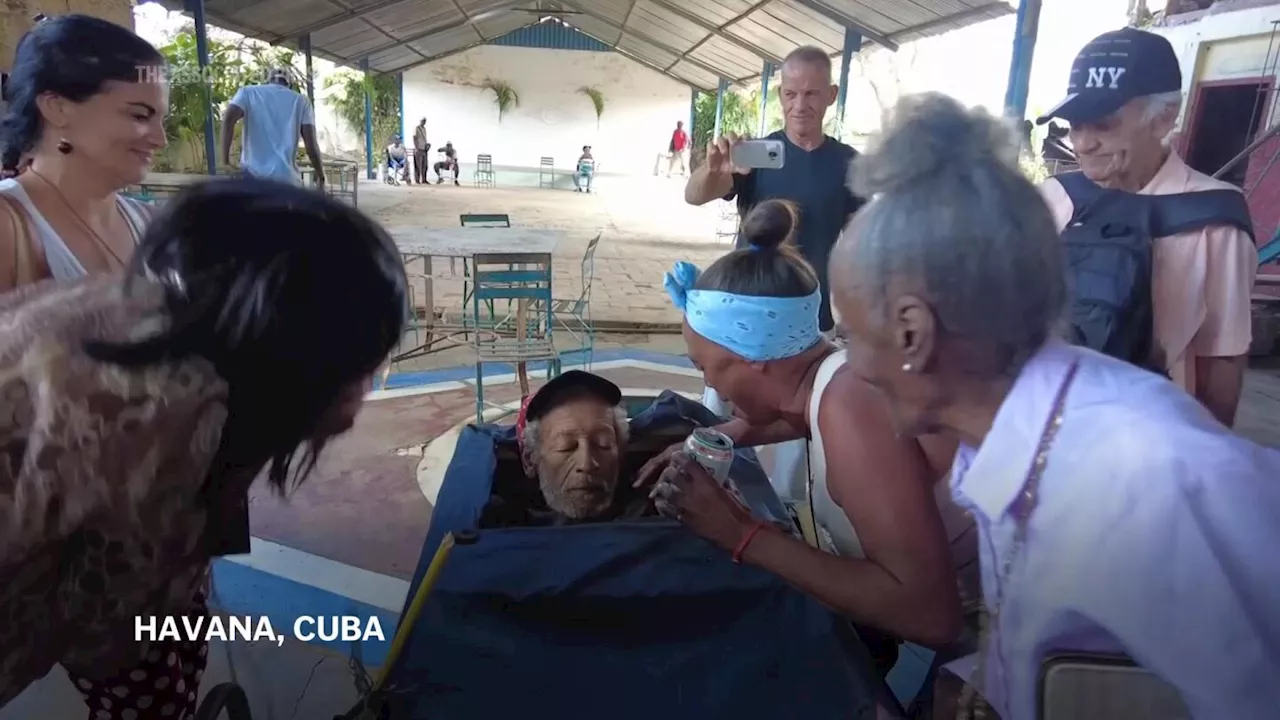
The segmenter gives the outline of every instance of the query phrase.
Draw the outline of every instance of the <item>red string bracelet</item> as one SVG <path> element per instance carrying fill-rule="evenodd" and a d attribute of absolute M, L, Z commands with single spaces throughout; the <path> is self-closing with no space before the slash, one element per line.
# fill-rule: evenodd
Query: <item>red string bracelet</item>
<path fill-rule="evenodd" d="M 765 525 L 765 523 L 757 521 L 744 536 L 732 555 L 732 561 L 736 564 L 740 564 L 743 554 L 755 536 Z"/>

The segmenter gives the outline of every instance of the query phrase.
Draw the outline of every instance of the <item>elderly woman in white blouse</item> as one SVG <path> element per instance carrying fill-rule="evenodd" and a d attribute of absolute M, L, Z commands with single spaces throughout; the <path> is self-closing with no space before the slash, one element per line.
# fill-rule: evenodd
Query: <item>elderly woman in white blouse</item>
<path fill-rule="evenodd" d="M 981 652 L 953 666 L 968 683 L 959 714 L 980 695 L 1003 720 L 1035 719 L 1038 675 L 1054 655 L 1084 652 L 1128 657 L 1176 689 L 1194 719 L 1280 718 L 1280 453 L 1236 436 L 1165 377 L 1054 339 L 1069 300 L 1063 256 L 1050 212 L 1016 165 L 1017 143 L 995 120 L 938 94 L 904 98 L 881 136 L 853 171 L 858 195 L 875 198 L 852 220 L 832 257 L 832 293 L 850 340 L 849 365 L 887 397 L 902 434 L 951 433 L 962 441 L 951 482 L 957 498 L 978 520 L 987 621 Z"/>

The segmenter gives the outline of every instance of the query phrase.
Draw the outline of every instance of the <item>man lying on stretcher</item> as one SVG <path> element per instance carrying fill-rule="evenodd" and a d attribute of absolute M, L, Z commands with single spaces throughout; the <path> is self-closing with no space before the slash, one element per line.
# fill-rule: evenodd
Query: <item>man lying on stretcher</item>
<path fill-rule="evenodd" d="M 537 486 L 541 496 L 503 497 L 496 493 L 486 510 L 482 525 L 517 526 L 542 526 L 632 519 L 657 514 L 645 493 L 635 491 L 630 480 L 620 482 L 630 429 L 620 389 L 604 377 L 572 369 L 549 381 L 526 401 L 516 425 L 521 464 L 528 484 Z"/>

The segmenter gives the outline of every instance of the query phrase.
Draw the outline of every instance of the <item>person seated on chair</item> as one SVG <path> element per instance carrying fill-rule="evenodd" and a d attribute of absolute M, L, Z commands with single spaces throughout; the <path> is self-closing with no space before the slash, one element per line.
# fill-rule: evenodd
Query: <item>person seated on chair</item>
<path fill-rule="evenodd" d="M 408 181 L 407 170 L 407 151 L 399 136 L 393 136 L 390 143 L 386 149 L 387 174 L 386 181 L 390 184 L 399 184 L 400 180 Z"/>
<path fill-rule="evenodd" d="M 591 184 L 594 173 L 595 165 L 591 150 L 591 146 L 587 145 L 583 147 L 582 154 L 578 160 L 573 178 L 577 192 L 583 192 L 590 193 L 591 189 Z"/>
<path fill-rule="evenodd" d="M 549 381 L 525 402 L 516 425 L 524 483 L 520 488 L 502 488 L 495 477 L 494 495 L 482 518 L 482 526 L 550 526 L 632 519 L 656 514 L 646 492 L 636 492 L 629 482 L 621 482 L 630 428 L 618 386 L 599 375 L 572 369 Z"/>
<path fill-rule="evenodd" d="M 454 184 L 459 185 L 458 179 L 459 175 L 459 167 L 457 157 L 457 151 L 449 140 L 438 152 L 444 154 L 445 159 L 435 163 L 433 168 L 437 176 L 437 184 L 441 184 L 445 181 L 441 170 L 451 170 Z"/>

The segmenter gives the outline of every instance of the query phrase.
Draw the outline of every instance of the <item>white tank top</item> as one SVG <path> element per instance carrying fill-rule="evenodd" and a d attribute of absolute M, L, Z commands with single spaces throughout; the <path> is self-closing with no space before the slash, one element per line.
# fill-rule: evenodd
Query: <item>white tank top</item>
<path fill-rule="evenodd" d="M 15 199 L 28 214 L 34 236 L 32 240 L 39 244 L 53 279 L 60 281 L 77 280 L 89 274 L 83 265 L 36 207 L 23 187 L 16 179 L 0 180 L 0 194 Z M 140 202 L 117 195 L 117 203 L 129 226 L 135 245 L 141 237 L 145 224 L 145 218 Z"/>
<path fill-rule="evenodd" d="M 824 440 L 818 422 L 820 405 L 828 385 L 835 374 L 846 363 L 847 351 L 841 350 L 825 358 L 818 368 L 808 406 L 808 417 L 810 432 L 807 456 L 809 490 L 808 495 L 816 532 L 842 556 L 865 557 L 858 535 L 845 512 L 832 498 L 828 487 Z M 851 432 L 858 432 L 855 427 Z"/>

